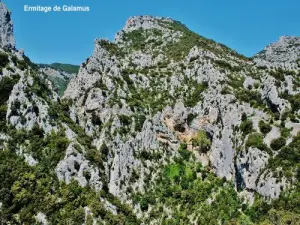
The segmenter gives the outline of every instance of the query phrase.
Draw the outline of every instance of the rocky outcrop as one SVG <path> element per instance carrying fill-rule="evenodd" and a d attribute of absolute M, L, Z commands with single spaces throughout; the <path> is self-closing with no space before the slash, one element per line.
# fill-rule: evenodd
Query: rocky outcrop
<path fill-rule="evenodd" d="M 264 81 L 263 83 L 264 87 L 262 92 L 264 97 L 269 105 L 272 111 L 282 113 L 283 111 L 288 110 L 291 108 L 290 103 L 286 100 L 279 97 L 278 91 L 275 85 L 276 79 L 270 76 L 268 76 Z"/>
<path fill-rule="evenodd" d="M 262 195 L 267 197 L 274 198 L 278 198 L 282 190 L 284 190 L 288 185 L 289 187 L 289 183 L 285 177 L 277 178 L 279 177 L 274 177 L 273 173 L 269 171 L 265 171 L 265 172 L 261 174 L 259 179 L 257 182 L 257 192 Z"/>
<path fill-rule="evenodd" d="M 199 187 L 214 186 L 205 202 L 211 207 L 220 195 L 234 190 L 227 181 L 232 181 L 238 193 L 253 202 L 257 192 L 266 198 L 278 198 L 281 192 L 291 186 L 295 179 L 296 166 L 291 163 L 276 167 L 276 156 L 285 157 L 285 139 L 277 150 L 272 149 L 272 141 L 284 136 L 290 145 L 299 130 L 298 80 L 295 76 L 297 68 L 296 64 L 298 55 L 297 38 L 282 38 L 279 43 L 271 45 L 255 57 L 253 61 L 220 44 L 197 35 L 178 22 L 168 18 L 145 16 L 136 16 L 128 20 L 113 42 L 103 39 L 96 39 L 93 54 L 80 67 L 79 73 L 70 81 L 62 99 L 53 90 L 53 78 L 69 80 L 73 75 L 46 66 L 37 70 L 21 51 L 13 50 L 13 43 L 7 38 L 2 40 L 1 54 L 7 63 L 3 67 L 0 82 L 8 78 L 3 86 L 5 101 L 1 100 L 1 119 L 0 150 L 7 150 L 24 163 L 24 192 L 20 182 L 12 182 L 13 191 L 25 193 L 27 183 L 42 189 L 52 206 L 63 205 L 54 217 L 52 212 L 43 213 L 40 209 L 34 209 L 29 219 L 35 218 L 38 223 L 46 224 L 60 216 L 69 221 L 66 211 L 71 210 L 73 216 L 86 223 L 99 223 L 110 224 L 111 218 L 122 213 L 117 224 L 124 214 L 134 220 L 130 208 L 120 204 L 127 203 L 134 208 L 133 212 L 148 224 L 160 223 L 159 218 L 152 218 L 151 208 L 158 197 L 154 195 L 149 199 L 144 198 L 144 193 L 157 188 L 156 182 L 163 180 L 161 174 L 172 177 L 165 168 L 174 165 L 176 189 L 163 190 L 162 196 L 177 195 L 177 189 L 188 198 L 191 182 L 199 182 Z M 159 202 L 159 210 L 167 213 L 162 216 L 171 218 L 175 213 L 174 208 L 169 208 Z M 272 67 L 296 70 L 286 78 Z M 198 223 L 196 216 L 192 213 L 185 222 Z M 283 167 L 289 164 L 293 167 L 287 172 Z M 39 202 L 43 202 L 44 196 L 38 195 Z M 2 9 L 2 15 L 11 15 Z M 186 177 L 177 179 L 184 172 Z M 170 178 L 167 185 L 173 186 Z M 222 179 L 213 177 L 212 172 Z M 75 209 L 69 206 L 75 202 Z"/>
<path fill-rule="evenodd" d="M 7 8 L 3 2 L 0 2 L 0 47 L 3 48 L 15 48 L 15 42 L 13 34 L 13 25 L 11 19 L 11 13 Z"/>
<path fill-rule="evenodd" d="M 40 126 L 46 133 L 50 133 L 52 130 L 57 131 L 57 128 L 54 121 L 51 124 L 49 117 L 49 107 L 45 100 L 30 91 L 33 85 L 36 85 L 31 77 L 22 77 L 19 81 L 14 87 L 9 98 L 8 102 L 7 119 L 10 123 L 12 125 L 18 129 L 26 129 L 30 130 L 36 125 Z M 57 101 L 57 96 L 53 92 L 52 101 Z"/>
<path fill-rule="evenodd" d="M 91 166 L 89 161 L 85 159 L 82 153 L 75 149 L 74 144 L 76 143 L 71 143 L 66 150 L 66 154 L 63 160 L 57 165 L 56 172 L 59 180 L 65 181 L 68 184 L 73 179 L 77 180 L 80 185 L 84 187 L 88 184 L 97 190 L 99 190 L 102 188 L 102 184 L 101 180 L 99 176 L 99 169 Z M 79 149 L 83 150 L 80 145 L 77 144 Z"/>
<path fill-rule="evenodd" d="M 298 69 L 300 65 L 300 39 L 299 37 L 287 36 L 283 36 L 281 37 L 280 37 L 279 41 L 271 44 L 266 47 L 263 51 L 254 56 L 254 60 L 255 62 L 258 66 L 277 67 L 283 68 L 287 70 L 289 70 Z"/>
<path fill-rule="evenodd" d="M 239 175 L 239 180 L 237 182 L 240 187 L 238 188 L 245 188 L 249 190 L 256 191 L 257 191 L 257 181 L 259 177 L 261 172 L 267 164 L 270 156 L 267 153 L 260 150 L 259 149 L 250 147 L 247 151 L 243 152 L 240 152 L 238 155 L 236 164 Z"/>
<path fill-rule="evenodd" d="M 268 108 L 272 111 L 280 114 L 291 109 L 290 101 L 279 97 L 283 90 L 274 84 L 278 81 L 266 71 L 262 73 L 252 62 L 221 46 L 200 38 L 199 42 L 206 43 L 205 47 L 196 44 L 179 60 L 170 53 L 170 45 L 175 43 L 179 46 L 186 35 L 191 35 L 185 26 L 168 18 L 163 18 L 147 16 L 130 17 L 123 29 L 117 34 L 114 43 L 106 40 L 96 40 L 93 54 L 86 62 L 82 64 L 78 75 L 70 82 L 64 96 L 65 99 L 72 99 L 72 118 L 85 128 L 87 134 L 93 137 L 95 145 L 99 147 L 104 141 L 112 152 L 112 157 L 107 162 L 107 175 L 109 179 L 109 188 L 112 193 L 124 199 L 129 197 L 124 188 L 133 184 L 128 181 L 138 167 L 142 178 L 147 172 L 144 161 L 136 156 L 137 152 L 159 150 L 161 145 L 167 145 L 169 150 L 176 150 L 180 143 L 187 143 L 189 151 L 195 151 L 196 158 L 206 165 L 210 165 L 217 175 L 237 182 L 237 176 L 244 185 L 235 184 L 249 190 L 258 191 L 257 179 L 271 156 L 255 148 L 251 149 L 246 153 L 236 153 L 238 147 L 244 149 L 245 140 L 239 130 L 244 114 L 252 121 L 254 131 L 259 132 L 259 120 L 271 119 L 272 115 L 265 112 L 261 107 Z M 192 145 L 192 140 L 201 130 L 206 132 L 211 142 L 211 146 L 208 152 L 198 152 L 198 148 Z M 245 90 L 259 97 L 255 101 L 262 105 L 258 107 L 251 100 L 238 100 Z M 145 122 L 140 124 L 142 128 L 141 133 L 136 128 L 137 122 L 136 115 L 148 118 Z M 161 98 L 162 93 L 168 93 L 168 97 L 154 103 L 146 105 L 138 102 L 154 101 Z M 233 87 L 231 81 L 235 79 L 244 80 L 239 87 Z M 158 112 L 151 114 L 157 103 L 162 104 Z M 144 183 L 140 180 L 135 184 L 143 191 Z M 281 189 L 275 188 L 276 194 L 265 195 L 271 197 L 277 197 Z M 148 94 L 139 99 L 143 89 L 147 90 Z M 271 139 L 267 136 L 264 140 L 269 147 Z M 147 161 L 147 167 L 159 164 Z M 231 93 L 224 93 L 225 85 Z M 241 70 L 242 67 L 252 69 Z M 142 42 L 149 43 L 146 47 Z M 151 146 L 147 140 L 151 140 Z M 259 74 L 254 77 L 253 73 Z"/>

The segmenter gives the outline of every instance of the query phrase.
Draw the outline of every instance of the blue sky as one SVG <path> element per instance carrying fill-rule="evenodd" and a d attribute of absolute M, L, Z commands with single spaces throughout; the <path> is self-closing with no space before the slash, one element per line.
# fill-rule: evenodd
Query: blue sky
<path fill-rule="evenodd" d="M 192 30 L 206 37 L 222 43 L 247 56 L 251 56 L 261 50 L 268 44 L 277 40 L 279 36 L 286 35 L 300 36 L 300 0 L 294 0 L 285 1 L 279 0 L 183 0 L 77 0 L 2 0 L 12 12 L 17 48 L 23 48 L 32 61 L 39 63 L 46 63 L 59 62 L 77 64 L 81 63 L 92 54 L 95 38 L 107 38 L 112 40 L 116 32 L 122 29 L 128 17 L 135 15 L 150 15 L 170 17 L 185 24 Z M 79 5 L 91 7 L 91 12 L 61 12 L 57 13 L 27 12 L 23 10 L 24 5 Z"/>

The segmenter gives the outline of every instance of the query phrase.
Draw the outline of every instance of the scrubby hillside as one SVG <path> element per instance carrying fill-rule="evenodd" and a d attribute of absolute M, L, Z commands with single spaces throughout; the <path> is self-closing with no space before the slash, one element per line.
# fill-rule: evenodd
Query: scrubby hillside
<path fill-rule="evenodd" d="M 73 77 L 78 73 L 79 67 L 74 65 L 66 64 L 55 63 L 51 64 L 39 64 L 40 72 L 41 73 L 50 81 L 52 86 L 53 86 L 53 90 L 59 94 L 59 96 L 62 96 L 67 87 L 68 84 Z"/>
<path fill-rule="evenodd" d="M 138 224 L 138 220 L 132 212 L 131 207 L 123 204 L 105 189 L 102 165 L 102 155 L 96 151 L 95 147 L 91 146 L 92 141 L 79 126 L 68 117 L 68 107 L 66 102 L 60 100 L 58 96 L 52 89 L 51 84 L 34 64 L 25 56 L 23 51 L 19 51 L 12 47 L 13 43 L 2 42 L 0 48 L 1 73 L 0 78 L 0 121 L 1 125 L 0 132 L 0 224 L 92 224 L 94 218 L 107 224 L 133 223 Z M 0 3 L 0 22 L 2 17 L 9 18 L 10 14 L 3 3 Z M 7 27 L 6 33 L 12 30 L 12 24 Z M 71 173 L 73 179 L 67 179 Z M 1 30 L 4 25 L 0 24 Z"/>
<path fill-rule="evenodd" d="M 294 66 L 278 63 L 292 50 L 294 55 L 299 53 L 296 46 L 283 47 L 273 43 L 271 50 L 259 53 L 252 59 L 243 56 L 223 45 L 207 39 L 191 31 L 184 25 L 172 19 L 148 16 L 137 16 L 129 19 L 124 27 L 116 36 L 114 42 L 96 39 L 93 55 L 80 66 L 78 74 L 70 81 L 62 99 L 52 90 L 52 85 L 34 64 L 11 44 L 8 49 L 3 44 L 1 51 L 2 73 L 0 77 L 1 93 L 1 130 L 0 175 L 3 181 L 0 185 L 0 221 L 4 224 L 68 224 L 271 224 L 297 224 L 300 218 L 299 206 L 300 150 L 300 107 L 299 68 L 293 64 L 297 59 L 290 62 Z M 284 49 L 284 56 L 272 56 L 277 45 Z M 0 16 L 7 11 L 1 2 Z"/>
<path fill-rule="evenodd" d="M 109 191 L 123 200 L 138 202 L 143 213 L 139 214 L 149 223 L 185 221 L 185 223 L 206 224 L 212 216 L 208 212 L 216 213 L 214 224 L 223 221 L 229 220 L 231 216 L 219 214 L 220 211 L 234 215 L 231 211 L 222 210 L 222 203 L 218 201 L 218 193 L 222 196 L 229 191 L 236 217 L 240 216 L 241 199 L 253 205 L 256 193 L 266 199 L 277 199 L 284 190 L 289 190 L 298 185 L 299 155 L 298 141 L 299 123 L 299 70 L 293 67 L 267 66 L 258 63 L 261 53 L 252 60 L 242 56 L 225 46 L 199 36 L 178 22 L 167 18 L 143 16 L 130 18 L 122 31 L 117 34 L 114 42 L 96 39 L 94 53 L 81 67 L 79 73 L 70 83 L 63 98 L 72 100 L 71 115 L 92 139 L 99 151 L 104 143 L 112 153 L 111 159 L 106 162 Z M 211 180 L 206 181 L 201 175 L 201 170 L 196 166 L 197 162 L 227 182 L 231 182 L 239 197 L 228 189 L 219 191 L 217 187 L 210 187 L 197 206 L 185 198 L 190 194 L 195 199 L 198 194 L 203 195 L 201 188 L 197 190 L 197 182 L 218 183 Z M 143 193 L 149 192 L 153 194 L 145 197 Z M 164 197 L 166 188 L 171 191 Z M 190 173 L 190 179 L 184 173 Z M 271 58 L 266 54 L 265 60 Z M 269 64 L 276 63 L 270 59 Z"/>

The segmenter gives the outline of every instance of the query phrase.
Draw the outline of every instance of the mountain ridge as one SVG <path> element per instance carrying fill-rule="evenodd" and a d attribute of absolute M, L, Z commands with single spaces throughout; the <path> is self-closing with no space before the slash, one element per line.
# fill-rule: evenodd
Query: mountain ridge
<path fill-rule="evenodd" d="M 244 224 L 296 224 L 299 220 L 299 171 L 300 92 L 299 71 L 297 67 L 279 64 L 275 61 L 260 60 L 258 55 L 254 60 L 243 57 L 227 47 L 197 35 L 182 25 L 168 18 L 159 19 L 149 16 L 139 16 L 128 19 L 123 30 L 116 34 L 115 42 L 96 38 L 94 52 L 80 67 L 78 74 L 72 78 L 62 98 L 55 93 L 52 84 L 38 67 L 29 61 L 22 51 L 10 47 L 1 49 L 2 74 L 0 78 L 1 93 L 0 116 L 0 175 L 4 181 L 0 185 L 0 221 L 4 224 L 67 224 L 225 224 L 229 223 Z"/>

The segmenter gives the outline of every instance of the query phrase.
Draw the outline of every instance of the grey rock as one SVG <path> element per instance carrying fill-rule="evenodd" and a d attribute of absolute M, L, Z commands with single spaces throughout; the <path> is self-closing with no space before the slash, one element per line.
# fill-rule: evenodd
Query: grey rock
<path fill-rule="evenodd" d="M 15 48 L 15 40 L 13 34 L 13 25 L 11 19 L 11 13 L 7 8 L 3 2 L 0 2 L 0 47 L 3 48 Z"/>
<path fill-rule="evenodd" d="M 45 214 L 41 212 L 39 212 L 35 217 L 36 221 L 43 225 L 47 225 L 48 223 L 47 219 Z"/>
<path fill-rule="evenodd" d="M 265 172 L 261 174 L 257 184 L 257 192 L 262 195 L 271 198 L 278 198 L 282 190 L 283 190 L 289 186 L 290 185 L 286 178 L 285 177 L 277 178 L 273 176 L 273 173 L 267 170 Z M 278 168 L 279 170 L 281 169 L 279 168 Z"/>
<path fill-rule="evenodd" d="M 255 190 L 257 189 L 256 185 L 256 181 L 259 177 L 260 173 L 265 166 L 268 162 L 269 156 L 267 153 L 260 150 L 259 149 L 250 147 L 247 151 L 240 152 L 237 158 L 237 162 L 236 163 L 239 175 L 240 175 L 241 182 L 244 187 L 251 190 Z"/>
<path fill-rule="evenodd" d="M 68 147 L 66 151 L 66 154 L 63 160 L 59 162 L 59 163 L 56 168 L 56 173 L 58 177 L 58 179 L 64 181 L 68 184 L 70 183 L 72 179 L 74 179 L 78 181 L 78 182 L 81 186 L 85 186 L 88 184 L 95 188 L 96 190 L 100 190 L 102 188 L 102 184 L 101 180 L 99 176 L 99 172 L 98 168 L 91 166 L 88 160 L 86 160 L 82 153 L 80 153 L 75 149 L 74 144 L 75 143 L 71 143 Z"/>
<path fill-rule="evenodd" d="M 277 67 L 283 68 L 289 70 L 298 69 L 299 67 L 299 63 L 298 59 L 300 58 L 300 39 L 299 37 L 287 36 L 283 36 L 281 37 L 280 37 L 278 42 L 273 43 L 269 45 L 261 52 L 254 56 L 254 60 L 255 62 L 258 66 Z"/>

